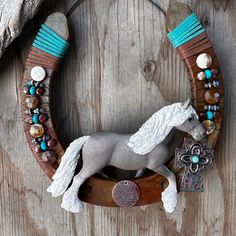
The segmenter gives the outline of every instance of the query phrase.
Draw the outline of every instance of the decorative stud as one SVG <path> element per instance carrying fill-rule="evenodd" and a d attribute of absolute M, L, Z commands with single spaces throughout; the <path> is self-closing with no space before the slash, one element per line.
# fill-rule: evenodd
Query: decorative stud
<path fill-rule="evenodd" d="M 44 132 L 44 127 L 40 124 L 33 124 L 30 128 L 30 132 L 31 136 L 35 138 L 39 138 L 43 136 Z"/>
<path fill-rule="evenodd" d="M 216 127 L 213 121 L 209 120 L 206 120 L 202 122 L 202 123 L 206 129 L 206 133 L 209 135 L 213 133 L 215 131 Z"/>
<path fill-rule="evenodd" d="M 181 186 L 181 191 L 189 192 L 195 192 L 199 191 L 202 192 L 203 188 L 202 177 L 200 173 L 205 169 L 209 169 L 212 167 L 213 155 L 214 152 L 213 149 L 204 149 L 205 143 L 201 143 L 191 138 L 185 138 L 184 145 L 185 148 L 177 148 L 175 154 L 176 161 L 176 165 L 179 167 L 185 167 L 185 173 L 182 179 Z"/>
<path fill-rule="evenodd" d="M 32 79 L 35 81 L 39 82 L 45 79 L 46 76 L 46 72 L 44 68 L 40 66 L 36 66 L 32 68 L 30 74 Z"/>
<path fill-rule="evenodd" d="M 214 81 L 210 82 L 204 84 L 204 88 L 208 88 L 215 87 L 213 88 L 219 87 L 220 84 L 219 81 L 213 80 Z"/>
<path fill-rule="evenodd" d="M 203 53 L 199 55 L 196 60 L 197 66 L 202 69 L 206 69 L 210 67 L 212 64 L 212 58 L 209 54 L 205 53 Z"/>
<path fill-rule="evenodd" d="M 211 111 L 216 111 L 220 110 L 220 106 L 218 105 L 205 105 L 204 108 L 207 112 L 208 110 Z"/>
<path fill-rule="evenodd" d="M 140 190 L 137 184 L 133 182 L 128 180 L 124 180 L 117 183 L 114 187 L 112 191 L 112 196 L 117 205 L 121 207 L 130 207 L 135 205 L 139 199 L 140 197 Z"/>

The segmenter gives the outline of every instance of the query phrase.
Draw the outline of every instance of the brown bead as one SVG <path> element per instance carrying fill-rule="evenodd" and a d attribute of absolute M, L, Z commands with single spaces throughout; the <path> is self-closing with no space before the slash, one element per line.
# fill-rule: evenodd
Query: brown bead
<path fill-rule="evenodd" d="M 218 71 L 219 70 L 215 69 L 210 70 L 212 71 L 213 77 L 216 77 L 218 75 Z"/>
<path fill-rule="evenodd" d="M 46 151 L 43 153 L 41 159 L 42 157 L 42 161 L 47 162 L 51 164 L 53 164 L 56 160 L 56 156 L 54 152 L 49 150 L 50 151 Z"/>
<path fill-rule="evenodd" d="M 206 91 L 204 96 L 205 100 L 207 103 L 212 105 L 218 103 L 220 98 L 220 94 L 213 89 L 208 89 L 210 90 Z"/>
<path fill-rule="evenodd" d="M 42 152 L 42 148 L 41 150 L 40 146 L 36 146 L 35 148 L 35 152 L 38 153 L 38 154 Z"/>
<path fill-rule="evenodd" d="M 40 104 L 40 102 L 39 98 L 35 97 L 27 97 L 25 101 L 26 103 L 27 108 L 32 109 L 36 109 Z"/>
<path fill-rule="evenodd" d="M 202 120 L 206 119 L 206 117 L 205 112 L 204 114 L 203 112 L 199 114 L 199 119 Z"/>
<path fill-rule="evenodd" d="M 44 127 L 40 124 L 33 124 L 30 128 L 30 133 L 32 137 L 37 138 L 42 137 L 44 133 Z"/>
<path fill-rule="evenodd" d="M 216 127 L 213 121 L 209 120 L 206 120 L 202 122 L 202 123 L 206 129 L 206 133 L 209 135 L 213 133 L 215 131 Z"/>
<path fill-rule="evenodd" d="M 48 119 L 47 115 L 43 114 L 42 113 L 39 117 L 39 121 L 42 123 L 45 123 Z"/>
<path fill-rule="evenodd" d="M 47 144 L 49 148 L 54 149 L 55 148 L 57 143 L 55 139 L 50 139 Z"/>
<path fill-rule="evenodd" d="M 45 92 L 46 91 L 42 88 L 40 87 L 36 89 L 36 93 L 38 96 L 42 96 Z"/>

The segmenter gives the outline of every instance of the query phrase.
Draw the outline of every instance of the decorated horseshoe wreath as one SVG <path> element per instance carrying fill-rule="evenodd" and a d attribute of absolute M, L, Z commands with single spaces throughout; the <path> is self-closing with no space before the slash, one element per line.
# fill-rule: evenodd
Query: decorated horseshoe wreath
<path fill-rule="evenodd" d="M 129 134 L 125 135 L 103 132 L 81 137 L 72 142 L 65 152 L 55 132 L 51 117 L 50 100 L 50 86 L 51 80 L 55 79 L 56 72 L 69 46 L 69 33 L 66 17 L 61 13 L 55 13 L 49 16 L 39 30 L 33 42 L 26 60 L 21 100 L 25 134 L 30 147 L 36 159 L 43 170 L 53 181 L 47 190 L 54 198 L 63 195 L 61 207 L 73 213 L 82 211 L 82 201 L 101 206 L 118 206 L 122 207 L 146 205 L 162 200 L 166 212 L 173 212 L 177 204 L 177 190 L 184 191 L 199 192 L 203 191 L 202 170 L 212 168 L 213 158 L 213 151 L 219 135 L 223 120 L 222 116 L 224 103 L 223 98 L 223 80 L 219 65 L 212 45 L 205 31 L 196 14 L 192 12 L 188 6 L 182 3 L 172 3 L 168 9 L 166 22 L 167 36 L 185 63 L 188 71 L 192 94 L 192 99 L 188 99 L 182 103 L 175 103 L 164 107 L 152 115 L 135 134 Z M 150 175 L 131 179 L 117 180 L 94 175 L 108 165 L 127 170 L 137 170 L 147 168 L 154 172 Z M 173 166 L 167 164 L 172 158 L 174 154 L 168 151 L 173 139 L 173 127 L 186 133 L 183 145 L 175 149 L 175 167 L 184 168 L 181 182 L 178 187 Z M 81 157 L 83 161 L 80 171 L 76 172 L 76 166 Z M 168 181 L 168 187 L 163 187 L 164 176 Z"/>

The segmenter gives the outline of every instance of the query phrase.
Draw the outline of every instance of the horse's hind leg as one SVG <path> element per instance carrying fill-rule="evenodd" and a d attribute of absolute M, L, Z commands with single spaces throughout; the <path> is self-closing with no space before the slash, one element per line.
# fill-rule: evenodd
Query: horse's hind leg
<path fill-rule="evenodd" d="M 72 184 L 69 188 L 64 194 L 63 197 L 61 207 L 68 211 L 75 213 L 81 212 L 83 209 L 83 205 L 81 201 L 78 197 L 78 193 L 81 186 L 84 182 L 86 179 L 90 177 L 96 173 L 96 171 L 89 171 L 82 168 L 82 170 L 75 176 L 74 176 Z"/>
<path fill-rule="evenodd" d="M 158 173 L 167 178 L 167 179 L 169 183 L 168 187 L 162 192 L 162 199 L 164 207 L 167 212 L 172 213 L 174 210 L 177 204 L 177 189 L 176 178 L 175 174 L 170 171 L 165 165 L 162 165 L 157 168 L 152 170 Z"/>

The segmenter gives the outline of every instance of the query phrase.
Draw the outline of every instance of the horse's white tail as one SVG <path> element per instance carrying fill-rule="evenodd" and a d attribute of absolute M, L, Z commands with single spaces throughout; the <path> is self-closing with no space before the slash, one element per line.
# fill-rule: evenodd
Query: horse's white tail
<path fill-rule="evenodd" d="M 75 169 L 77 165 L 77 163 L 80 157 L 80 151 L 82 148 L 84 144 L 89 138 L 91 136 L 84 136 L 78 139 L 77 139 L 70 144 L 62 158 L 61 162 L 56 172 L 52 178 L 53 180 L 52 184 L 48 187 L 47 191 L 51 193 L 53 197 L 57 197 L 61 195 L 65 192 L 69 185 L 74 175 Z"/>

